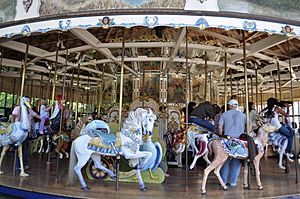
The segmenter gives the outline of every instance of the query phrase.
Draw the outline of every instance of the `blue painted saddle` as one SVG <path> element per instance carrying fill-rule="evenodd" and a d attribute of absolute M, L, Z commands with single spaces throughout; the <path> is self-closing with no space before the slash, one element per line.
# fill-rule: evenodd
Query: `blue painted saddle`
<path fill-rule="evenodd" d="M 102 154 L 111 156 L 115 156 L 120 153 L 121 144 L 120 133 L 112 134 L 105 133 L 101 132 L 98 132 L 98 137 L 93 138 L 89 143 L 88 145 L 88 149 L 89 149 Z"/>

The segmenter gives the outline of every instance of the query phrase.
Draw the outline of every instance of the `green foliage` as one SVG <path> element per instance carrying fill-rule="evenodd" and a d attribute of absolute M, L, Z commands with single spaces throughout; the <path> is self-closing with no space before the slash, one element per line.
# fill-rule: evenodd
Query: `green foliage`
<path fill-rule="evenodd" d="M 298 0 L 249 0 L 256 3 L 262 5 L 275 8 L 286 9 L 299 9 L 300 7 L 300 1 Z"/>

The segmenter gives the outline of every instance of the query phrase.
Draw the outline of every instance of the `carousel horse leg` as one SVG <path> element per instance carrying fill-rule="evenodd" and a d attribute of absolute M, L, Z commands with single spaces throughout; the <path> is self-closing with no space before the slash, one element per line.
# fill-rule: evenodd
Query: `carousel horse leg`
<path fill-rule="evenodd" d="M 255 169 L 256 179 L 258 187 L 258 190 L 263 190 L 263 188 L 260 178 L 260 171 L 259 167 L 260 161 L 263 155 L 263 152 L 259 152 L 255 158 L 254 158 L 253 162 Z"/>
<path fill-rule="evenodd" d="M 20 176 L 25 177 L 29 176 L 26 172 L 25 174 L 23 162 L 23 156 L 22 145 L 21 143 L 18 147 L 18 155 L 20 163 L 20 167 L 21 171 Z"/>
<path fill-rule="evenodd" d="M 65 154 L 65 156 L 68 160 L 69 156 L 69 153 L 65 150 L 68 148 L 69 144 L 69 142 L 65 142 L 64 140 L 62 148 L 61 147 L 61 151 Z"/>
<path fill-rule="evenodd" d="M 109 169 L 105 167 L 101 164 L 101 156 L 98 154 L 92 154 L 91 157 L 94 162 L 94 164 L 96 168 L 101 170 L 107 173 L 112 179 L 116 179 L 116 174 L 112 173 L 114 172 Z"/>
<path fill-rule="evenodd" d="M 89 159 L 90 157 L 91 156 L 83 154 L 85 155 L 76 156 L 78 157 L 78 161 L 74 168 L 74 172 L 75 171 L 77 175 L 81 185 L 81 189 L 84 190 L 89 190 L 89 188 L 85 182 L 81 172 L 82 166 L 83 168 Z"/>
<path fill-rule="evenodd" d="M 143 192 L 149 191 L 148 190 L 148 189 L 145 185 L 142 178 L 140 169 L 138 169 L 137 168 L 136 173 L 139 183 L 140 191 Z"/>
<path fill-rule="evenodd" d="M 59 156 L 60 160 L 61 159 L 63 158 L 63 154 L 60 152 L 63 146 L 63 141 L 59 138 L 57 146 L 55 149 L 55 151 Z"/>
<path fill-rule="evenodd" d="M 212 163 L 211 162 L 208 158 L 209 151 L 207 149 L 206 152 L 204 154 L 203 158 L 207 163 L 208 165 Z"/>
<path fill-rule="evenodd" d="M 51 152 L 50 149 L 51 142 L 51 138 L 48 136 L 46 137 L 47 143 L 47 148 L 45 152 L 46 154 L 50 152 Z"/>
<path fill-rule="evenodd" d="M 191 164 L 189 169 L 192 170 L 194 168 L 197 161 L 201 156 L 196 154 L 192 163 L 193 164 Z"/>
<path fill-rule="evenodd" d="M 202 184 L 202 190 L 201 194 L 206 194 L 206 187 L 207 179 L 211 171 L 215 170 L 214 172 L 218 179 L 220 183 L 224 190 L 228 190 L 228 189 L 226 185 L 223 181 L 221 177 L 219 172 L 221 168 L 227 159 L 228 157 L 225 156 L 223 159 L 223 157 L 219 157 L 215 158 L 212 162 L 204 171 L 203 179 Z"/>
<path fill-rule="evenodd" d="M 0 174 L 4 174 L 4 172 L 2 170 L 2 163 L 5 156 L 9 148 L 8 144 L 7 146 L 3 146 L 3 147 L 0 159 Z"/>
<path fill-rule="evenodd" d="M 40 150 L 39 148 L 38 153 L 42 153 L 43 149 L 44 140 L 44 136 L 41 136 L 39 137 L 37 143 L 39 140 L 40 144 Z"/>
<path fill-rule="evenodd" d="M 282 145 L 281 149 L 278 150 L 279 156 L 279 164 L 278 162 L 279 169 L 285 170 L 286 168 L 286 167 L 282 165 L 283 157 L 284 154 L 286 150 L 288 142 L 287 139 L 284 141 L 283 147 Z"/>
<path fill-rule="evenodd" d="M 244 179 L 243 182 L 244 188 L 244 189 L 248 189 L 248 163 L 249 162 L 245 161 L 244 172 L 243 170 L 244 176 L 243 175 Z"/>

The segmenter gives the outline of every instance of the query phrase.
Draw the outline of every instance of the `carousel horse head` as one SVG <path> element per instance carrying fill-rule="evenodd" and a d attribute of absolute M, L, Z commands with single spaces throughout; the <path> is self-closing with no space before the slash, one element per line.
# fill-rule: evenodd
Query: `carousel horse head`
<path fill-rule="evenodd" d="M 144 134 L 142 135 L 151 134 L 154 126 L 154 123 L 156 119 L 156 115 L 149 109 L 147 110 L 142 108 L 138 108 L 134 111 L 129 112 L 128 116 L 125 121 L 123 125 L 124 130 L 125 129 L 128 129 L 132 131 L 138 130 L 142 128 L 143 131 L 140 131 Z"/>
<path fill-rule="evenodd" d="M 152 129 L 153 131 L 155 121 L 157 118 L 156 116 L 150 108 L 147 110 L 146 110 L 147 112 L 144 111 L 142 114 L 144 115 L 141 117 L 145 118 L 142 120 L 142 126 L 144 135 L 152 135 Z"/>

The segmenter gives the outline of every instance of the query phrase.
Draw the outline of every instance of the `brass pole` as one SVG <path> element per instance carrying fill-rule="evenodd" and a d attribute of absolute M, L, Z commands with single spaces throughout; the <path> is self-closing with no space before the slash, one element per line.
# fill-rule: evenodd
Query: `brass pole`
<path fill-rule="evenodd" d="M 188 28 L 186 27 L 185 26 L 186 30 L 186 35 L 185 39 L 186 47 L 185 45 L 186 49 L 185 48 L 186 52 L 186 111 L 185 115 L 186 119 L 186 128 L 188 128 L 189 117 L 188 114 L 188 108 L 190 91 L 188 90 L 189 86 L 189 76 L 190 68 L 188 66 Z M 188 177 L 187 170 L 186 168 L 185 174 L 186 190 L 188 190 Z M 187 169 L 188 167 L 188 152 L 187 148 L 185 149 L 186 153 L 186 159 L 185 163 Z M 187 137 L 186 132 L 184 132 L 183 143 L 186 143 Z M 206 79 L 207 77 L 207 71 L 206 73 Z M 185 146 L 187 147 L 187 143 Z M 208 82 L 206 81 L 205 81 L 206 83 Z M 206 92 L 205 95 L 206 97 Z M 205 59 L 206 61 L 206 58 Z M 207 88 L 207 85 L 206 86 Z"/>
<path fill-rule="evenodd" d="M 255 94 L 256 98 L 256 109 L 258 112 L 258 91 L 259 93 L 258 88 L 258 71 L 256 63 L 255 65 L 255 85 L 256 89 L 255 87 L 256 95 Z"/>
<path fill-rule="evenodd" d="M 277 71 L 278 81 L 279 95 L 279 99 L 282 100 L 282 94 L 281 83 L 281 79 L 280 68 L 279 61 L 278 58 L 276 62 L 277 66 Z"/>
<path fill-rule="evenodd" d="M 205 50 L 205 58 L 204 56 L 205 64 L 205 82 L 204 93 L 204 97 L 206 101 L 208 100 L 207 97 L 207 89 L 208 91 L 207 86 L 208 86 L 207 83 L 208 70 L 206 69 L 208 69 L 207 66 L 208 68 L 207 63 L 207 53 Z"/>
<path fill-rule="evenodd" d="M 245 31 L 242 31 L 243 41 L 243 54 L 244 70 L 245 92 L 245 101 L 246 117 L 246 131 L 248 135 L 250 132 L 249 119 L 249 115 L 248 98 L 248 83 L 247 72 L 246 55 L 246 48 L 245 35 Z"/>
<path fill-rule="evenodd" d="M 233 86 L 232 73 L 232 69 L 230 69 L 230 90 L 231 94 L 230 92 L 232 98 L 233 95 Z"/>
<path fill-rule="evenodd" d="M 119 108 L 119 130 L 121 130 L 122 118 L 122 111 L 123 95 L 123 89 L 124 73 L 124 64 L 125 48 L 125 28 L 123 28 L 123 32 L 122 47 L 122 51 L 121 66 L 121 70 L 120 87 L 120 91 Z"/>
<path fill-rule="evenodd" d="M 142 68 L 143 72 L 143 76 L 142 87 L 143 88 L 142 93 L 142 105 L 144 109 L 145 97 L 145 93 L 146 95 L 145 90 L 145 76 L 146 78 L 145 73 L 145 68 L 143 64 Z"/>
<path fill-rule="evenodd" d="M 287 38 L 288 53 L 289 61 L 289 65 L 290 81 L 290 95 L 292 103 L 292 114 L 293 122 L 295 122 L 294 113 L 294 104 L 293 87 L 293 79 L 292 70 L 293 70 L 292 68 L 290 52 L 290 43 L 288 39 Z M 296 175 L 295 183 L 298 184 L 298 163 L 297 159 L 299 158 L 295 158 L 294 163 L 295 167 Z M 296 140 L 297 138 L 295 132 L 294 134 L 294 146 L 295 150 L 297 148 L 297 144 Z M 298 156 L 297 153 L 296 156 Z"/>
<path fill-rule="evenodd" d="M 24 62 L 22 66 L 23 66 L 22 69 L 22 74 L 21 85 L 20 94 L 20 98 L 22 98 L 24 93 L 24 89 L 25 79 L 27 64 L 28 59 L 29 43 L 29 39 L 26 45 L 26 48 Z"/>
<path fill-rule="evenodd" d="M 250 78 L 251 86 L 251 102 L 254 102 L 254 93 L 253 88 L 254 90 L 253 85 L 253 77 L 251 74 Z"/>
<path fill-rule="evenodd" d="M 223 83 L 225 84 L 224 87 L 224 99 L 225 111 L 227 111 L 227 52 L 225 52 L 224 65 L 225 65 L 224 78 L 225 82 Z"/>
<path fill-rule="evenodd" d="M 263 108 L 263 90 L 264 89 L 260 88 L 260 99 L 261 107 L 261 111 Z"/>
<path fill-rule="evenodd" d="M 44 98 L 43 97 L 43 73 L 41 73 L 41 77 L 40 86 L 40 99 Z"/>
<path fill-rule="evenodd" d="M 3 64 L 2 66 L 3 60 L 4 49 L 2 47 L 1 49 L 0 62 L 0 75 L 2 72 L 2 68 Z"/>
<path fill-rule="evenodd" d="M 276 100 L 278 95 L 277 94 L 277 85 L 275 76 L 273 76 L 274 87 L 275 91 L 275 96 Z"/>
<path fill-rule="evenodd" d="M 59 34 L 58 36 L 56 50 L 55 66 L 55 71 L 53 84 L 52 91 L 51 104 L 55 103 L 54 102 L 55 93 L 56 87 L 57 76 L 58 62 L 58 57 L 59 45 L 58 41 L 59 43 Z"/>
<path fill-rule="evenodd" d="M 102 74 L 100 86 L 99 98 L 98 113 L 98 118 L 101 114 L 101 108 L 103 100 L 103 96 L 104 84 L 104 66 L 103 64 L 102 70 Z"/>
<path fill-rule="evenodd" d="M 16 80 L 14 77 L 13 83 L 14 81 L 13 86 L 13 93 L 12 104 L 12 108 L 14 108 L 15 102 L 15 92 L 16 84 Z M 10 122 L 11 122 L 11 121 L 10 120 Z"/>
<path fill-rule="evenodd" d="M 212 101 L 213 99 L 212 95 L 213 97 L 212 92 L 212 72 L 210 72 L 209 81 L 209 89 L 210 87 L 209 92 L 210 96 L 209 94 L 210 98 L 209 96 L 209 101 Z M 219 103 L 215 101 L 215 100 L 214 98 L 214 103 Z"/>
<path fill-rule="evenodd" d="M 237 87 L 237 99 L 239 103 L 240 101 L 240 97 L 241 99 L 239 92 L 239 84 L 238 80 L 236 81 Z"/>
<path fill-rule="evenodd" d="M 80 60 L 78 60 L 77 76 L 77 80 L 76 95 L 76 102 L 75 117 L 75 122 L 77 125 L 78 115 L 78 110 L 79 112 L 78 108 L 79 99 L 78 101 L 78 99 L 80 95 L 79 92 L 79 81 L 80 75 L 79 77 L 80 71 Z"/>
<path fill-rule="evenodd" d="M 74 91 L 73 87 L 74 81 L 74 76 L 75 70 L 73 67 L 72 73 L 72 77 L 69 90 L 70 90 L 71 93 L 70 96 L 71 94 L 70 99 L 70 110 L 73 111 L 73 107 L 74 95 Z"/>

